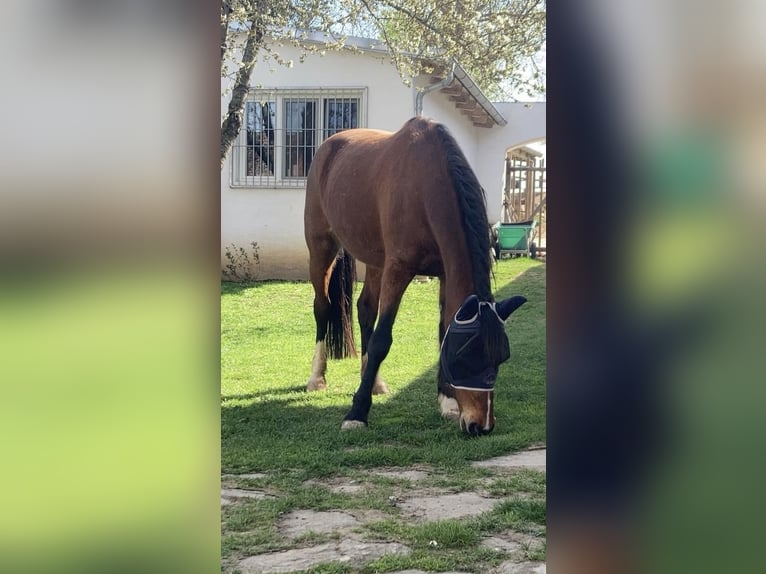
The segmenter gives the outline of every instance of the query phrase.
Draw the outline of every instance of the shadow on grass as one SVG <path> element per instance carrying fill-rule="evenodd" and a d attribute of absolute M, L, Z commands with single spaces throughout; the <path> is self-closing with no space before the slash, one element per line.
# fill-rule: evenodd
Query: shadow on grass
<path fill-rule="evenodd" d="M 241 282 L 221 281 L 221 286 L 220 290 L 222 295 L 230 294 L 237 295 L 245 291 L 259 288 L 272 283 L 299 283 L 299 281 L 269 280 L 264 280 L 262 281 L 245 281 Z"/>
<path fill-rule="evenodd" d="M 305 385 L 294 385 L 294 386 L 277 389 L 271 389 L 267 391 L 248 393 L 227 395 L 222 397 L 222 401 L 227 402 L 257 399 L 265 396 L 282 395 L 292 394 L 302 392 L 306 389 Z"/>
<path fill-rule="evenodd" d="M 293 386 L 280 390 L 229 396 L 224 403 L 278 394 L 294 394 L 293 398 L 278 398 L 242 405 L 224 404 L 221 411 L 222 471 L 231 473 L 274 470 L 291 471 L 305 477 L 342 473 L 344 468 L 409 465 L 415 463 L 426 463 L 447 469 L 464 466 L 468 460 L 482 459 L 507 453 L 545 439 L 545 265 L 529 269 L 496 291 L 497 299 L 520 293 L 526 296 L 529 302 L 514 314 L 507 326 L 512 352 L 511 360 L 501 366 L 495 395 L 496 427 L 491 435 L 475 439 L 464 437 L 456 423 L 441 418 L 436 399 L 437 350 L 434 348 L 434 364 L 384 402 L 374 399 L 368 429 L 358 432 L 342 432 L 339 425 L 350 406 L 350 397 L 345 405 L 317 405 L 323 401 L 321 394 L 305 394 L 302 386 Z"/>

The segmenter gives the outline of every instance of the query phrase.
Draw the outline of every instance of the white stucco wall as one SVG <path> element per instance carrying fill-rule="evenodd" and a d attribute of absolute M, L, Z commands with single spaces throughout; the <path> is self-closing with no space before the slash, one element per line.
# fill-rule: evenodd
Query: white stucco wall
<path fill-rule="evenodd" d="M 232 243 L 248 249 L 252 241 L 258 242 L 260 255 L 259 278 L 306 279 L 308 275 L 308 254 L 303 235 L 304 189 L 231 188 L 230 183 L 230 164 L 228 159 L 221 173 L 221 221 L 222 267 L 227 263 L 224 254 L 226 247 Z M 386 56 L 376 53 L 327 52 L 324 56 L 310 55 L 300 64 L 298 50 L 289 46 L 281 49 L 281 56 L 294 61 L 294 68 L 259 62 L 252 76 L 252 86 L 267 88 L 367 87 L 367 127 L 396 131 L 414 114 L 415 89 L 404 85 L 395 69 Z M 502 196 L 503 162 L 507 148 L 544 137 L 544 104 L 535 104 L 530 108 L 523 108 L 523 104 L 501 104 L 496 106 L 509 121 L 507 127 L 475 128 L 444 94 L 435 91 L 426 95 L 423 102 L 423 114 L 445 124 L 456 138 L 486 191 L 490 221 L 499 221 Z M 222 99 L 222 114 L 228 104 L 228 96 Z"/>

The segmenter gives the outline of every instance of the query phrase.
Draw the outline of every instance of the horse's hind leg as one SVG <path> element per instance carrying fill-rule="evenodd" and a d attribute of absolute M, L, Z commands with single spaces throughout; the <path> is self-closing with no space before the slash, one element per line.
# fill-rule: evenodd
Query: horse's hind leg
<path fill-rule="evenodd" d="M 364 286 L 357 303 L 358 318 L 361 332 L 362 350 L 361 373 L 363 376 L 368 361 L 367 350 L 377 317 L 379 304 L 381 276 L 382 270 L 368 265 L 366 269 Z M 377 373 L 371 394 L 385 394 L 389 391 L 383 379 Z"/>
<path fill-rule="evenodd" d="M 316 325 L 316 342 L 310 377 L 307 383 L 307 391 L 325 390 L 326 386 L 325 376 L 327 363 L 327 351 L 325 341 L 331 309 L 331 304 L 328 293 L 328 281 L 334 265 L 338 247 L 331 238 L 327 237 L 311 242 L 309 247 L 310 255 L 310 277 L 314 290 L 314 314 Z"/>

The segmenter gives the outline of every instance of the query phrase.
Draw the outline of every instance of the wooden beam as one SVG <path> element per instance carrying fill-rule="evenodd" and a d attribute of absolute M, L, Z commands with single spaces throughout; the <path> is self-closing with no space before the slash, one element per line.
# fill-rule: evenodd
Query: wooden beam
<path fill-rule="evenodd" d="M 449 86 L 440 89 L 441 92 L 446 94 L 457 95 L 464 91 L 464 89 L 462 85 L 458 83 L 458 85 L 454 87 L 454 83 Z"/>
<path fill-rule="evenodd" d="M 530 216 L 530 219 L 534 219 L 542 210 L 545 207 L 546 195 L 544 192 L 541 197 L 541 201 L 540 202 L 535 208 L 532 212 Z"/>
<path fill-rule="evenodd" d="M 455 102 L 460 102 L 464 103 L 468 101 L 472 100 L 472 98 L 470 98 L 468 94 L 462 94 L 458 95 L 451 95 L 449 96 L 449 100 Z"/>

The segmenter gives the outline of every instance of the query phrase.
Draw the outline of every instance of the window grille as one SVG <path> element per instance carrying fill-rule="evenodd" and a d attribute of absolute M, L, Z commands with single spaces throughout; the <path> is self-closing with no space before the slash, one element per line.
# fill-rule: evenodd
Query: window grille
<path fill-rule="evenodd" d="M 316 150 L 323 140 L 334 134 L 347 129 L 366 126 L 365 110 L 366 100 L 366 88 L 348 88 L 324 89 L 278 89 L 253 91 L 245 106 L 245 121 L 239 137 L 231 152 L 231 187 L 253 187 L 274 188 L 287 187 L 300 188 L 305 186 L 306 178 Z"/>

